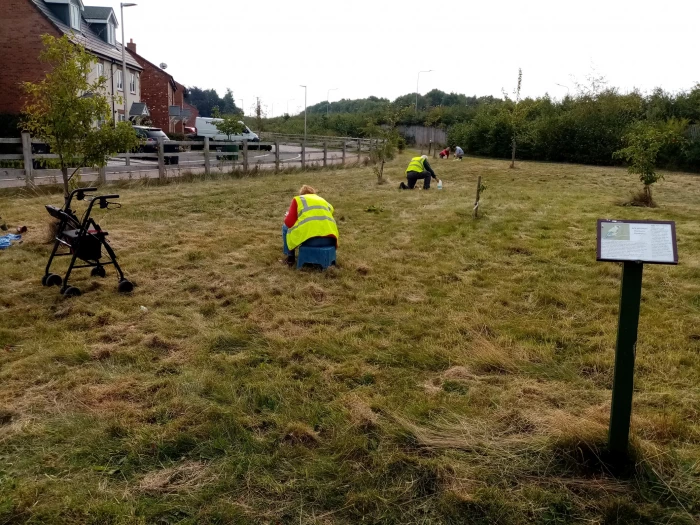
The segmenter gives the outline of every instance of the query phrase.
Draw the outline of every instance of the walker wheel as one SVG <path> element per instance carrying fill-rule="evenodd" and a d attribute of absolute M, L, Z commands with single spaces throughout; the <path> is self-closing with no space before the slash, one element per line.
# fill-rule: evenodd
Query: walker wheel
<path fill-rule="evenodd" d="M 71 286 L 69 287 L 63 291 L 63 295 L 66 297 L 71 297 L 80 296 L 81 292 L 78 288 Z"/>
<path fill-rule="evenodd" d="M 106 271 L 104 267 L 102 266 L 96 266 L 98 267 L 94 267 L 91 271 L 91 276 L 94 277 L 99 277 L 104 278 L 106 275 Z"/>
<path fill-rule="evenodd" d="M 134 285 L 130 281 L 126 279 L 123 279 L 119 281 L 118 288 L 118 292 L 121 293 L 129 293 L 133 291 Z"/>
<path fill-rule="evenodd" d="M 53 274 L 46 274 L 42 280 L 42 284 L 45 286 L 60 286 L 62 283 L 62 279 L 59 275 Z"/>

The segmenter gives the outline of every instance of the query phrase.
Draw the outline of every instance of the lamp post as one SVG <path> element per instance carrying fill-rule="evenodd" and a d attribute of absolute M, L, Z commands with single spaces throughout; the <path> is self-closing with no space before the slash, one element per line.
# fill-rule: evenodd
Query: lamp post
<path fill-rule="evenodd" d="M 569 95 L 570 91 L 568 86 L 557 83 L 555 83 L 556 85 L 567 89 L 567 96 Z"/>
<path fill-rule="evenodd" d="M 338 90 L 338 88 L 329 88 L 327 94 L 327 117 L 329 113 L 329 96 L 331 91 Z"/>
<path fill-rule="evenodd" d="M 128 106 L 127 74 L 126 59 L 126 55 L 125 51 L 126 47 L 125 38 L 124 15 L 124 8 L 138 5 L 134 3 L 121 3 L 120 6 L 122 33 L 122 83 L 124 102 L 124 116 L 126 121 L 129 121 Z"/>
<path fill-rule="evenodd" d="M 307 134 L 307 86 L 305 85 L 300 85 L 300 87 L 303 87 L 305 91 L 304 106 L 304 144 L 306 144 Z"/>
<path fill-rule="evenodd" d="M 434 71 L 432 70 L 426 70 L 422 71 L 418 72 L 417 80 L 416 95 L 415 112 L 417 113 L 418 105 L 419 85 L 420 74 L 423 73 L 428 73 Z"/>

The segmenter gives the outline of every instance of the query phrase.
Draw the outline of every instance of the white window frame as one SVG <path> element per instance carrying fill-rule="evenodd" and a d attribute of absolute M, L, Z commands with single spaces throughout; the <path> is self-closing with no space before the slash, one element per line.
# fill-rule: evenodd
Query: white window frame
<path fill-rule="evenodd" d="M 97 78 L 104 77 L 104 65 L 102 62 L 98 62 L 97 65 Z"/>
<path fill-rule="evenodd" d="M 110 45 L 115 45 L 116 43 L 116 37 L 115 32 L 116 30 L 115 25 L 110 22 L 108 22 L 107 27 L 107 40 Z"/>
<path fill-rule="evenodd" d="M 117 70 L 117 79 L 116 84 L 117 90 L 123 91 L 124 87 L 123 78 L 123 73 L 121 69 Z"/>
<path fill-rule="evenodd" d="M 135 73 L 130 73 L 130 93 L 132 94 L 136 94 L 136 77 Z"/>
<path fill-rule="evenodd" d="M 73 2 L 70 2 L 69 6 L 69 10 L 70 24 L 71 28 L 80 31 L 81 29 L 81 15 L 80 6 Z"/>

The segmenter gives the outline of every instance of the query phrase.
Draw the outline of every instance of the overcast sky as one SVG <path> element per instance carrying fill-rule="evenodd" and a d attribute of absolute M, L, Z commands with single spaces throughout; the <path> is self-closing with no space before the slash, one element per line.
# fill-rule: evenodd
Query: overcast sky
<path fill-rule="evenodd" d="M 646 92 L 658 86 L 672 92 L 688 89 L 700 80 L 697 27 L 700 20 L 700 0 L 514 0 L 487 1 L 451 0 L 432 2 L 369 0 L 338 1 L 330 0 L 250 0 L 137 0 L 138 6 L 125 9 L 126 41 L 135 40 L 139 53 L 155 64 L 168 63 L 168 70 L 182 85 L 215 88 L 221 96 L 230 86 L 239 106 L 243 98 L 246 114 L 250 114 L 256 97 L 260 97 L 269 115 L 285 113 L 288 103 L 291 114 L 304 106 L 304 89 L 298 85 L 307 84 L 309 105 L 325 100 L 331 87 L 330 100 L 376 96 L 390 98 L 415 91 L 418 70 L 435 70 L 420 75 L 420 93 L 436 88 L 473 95 L 501 95 L 501 89 L 514 90 L 519 66 L 523 69 L 523 95 L 561 97 L 574 88 L 574 78 L 583 81 L 592 67 L 612 84 L 626 91 L 636 88 Z M 84 0 L 87 5 L 113 6 L 119 19 L 119 2 L 110 0 Z"/>

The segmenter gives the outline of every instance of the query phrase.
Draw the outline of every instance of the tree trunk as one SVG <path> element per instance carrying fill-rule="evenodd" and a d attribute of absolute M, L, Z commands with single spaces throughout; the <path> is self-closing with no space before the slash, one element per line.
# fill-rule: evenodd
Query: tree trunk
<path fill-rule="evenodd" d="M 651 206 L 653 202 L 652 195 L 651 185 L 645 185 L 644 189 L 645 191 L 647 203 L 650 207 Z"/>
<path fill-rule="evenodd" d="M 515 138 L 513 138 L 512 143 L 512 152 L 511 163 L 510 167 L 511 169 L 515 168 L 515 160 L 517 143 Z"/>
<path fill-rule="evenodd" d="M 64 189 L 64 199 L 66 205 L 67 203 L 70 192 L 69 188 L 68 169 L 67 167 L 62 167 L 61 169 L 63 181 Z"/>

